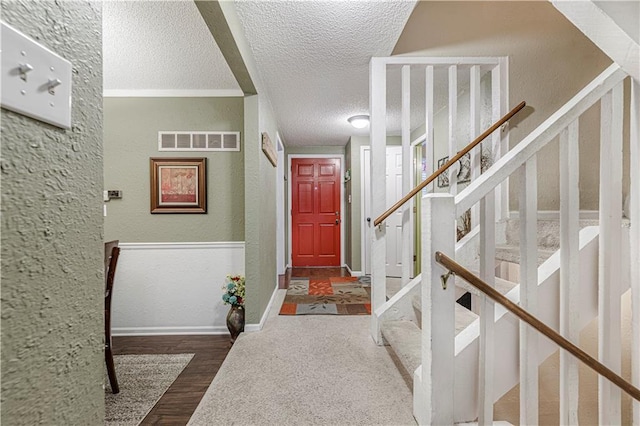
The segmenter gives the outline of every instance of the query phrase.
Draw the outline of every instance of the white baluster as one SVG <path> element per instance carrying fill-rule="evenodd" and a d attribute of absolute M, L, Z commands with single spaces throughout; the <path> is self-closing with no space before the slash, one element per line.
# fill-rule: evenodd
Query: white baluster
<path fill-rule="evenodd" d="M 599 346 L 598 355 L 600 361 L 619 374 L 621 370 L 621 320 L 620 316 L 621 302 L 620 297 L 621 259 L 622 169 L 622 140 L 623 98 L 622 83 L 618 85 L 602 97 L 601 104 L 600 178 L 600 197 L 599 204 L 600 226 L 599 249 L 599 313 L 598 317 L 599 333 Z M 599 424 L 621 424 L 620 390 L 600 375 L 599 380 Z"/>
<path fill-rule="evenodd" d="M 371 117 L 370 130 L 371 152 L 371 173 L 370 177 L 371 187 L 371 209 L 372 217 L 376 218 L 386 210 L 386 175 L 379 170 L 386 170 L 386 64 L 380 58 L 372 58 L 370 65 L 370 111 Z M 383 222 L 382 226 L 374 227 L 371 248 L 371 301 L 372 305 L 371 326 L 372 338 L 379 344 L 383 344 L 378 319 L 375 314 L 375 310 L 384 304 L 386 300 L 386 243 L 385 239 L 386 229 Z"/>
<path fill-rule="evenodd" d="M 469 140 L 473 140 L 481 134 L 480 126 L 481 89 L 480 84 L 481 80 L 480 75 L 480 65 L 475 65 L 470 68 L 470 136 Z M 470 165 L 472 181 L 479 177 L 481 173 L 482 143 L 474 148 L 471 152 L 471 160 Z M 479 206 L 473 206 L 471 213 L 471 228 L 473 229 L 479 222 Z"/>
<path fill-rule="evenodd" d="M 640 169 L 637 165 L 640 165 L 640 83 L 632 80 L 631 85 L 630 142 L 630 164 L 635 165 L 630 168 L 630 206 L 629 210 L 631 223 L 630 234 L 630 255 L 632 302 L 632 382 L 635 386 L 640 388 Z M 633 425 L 640 426 L 640 402 L 633 400 Z"/>
<path fill-rule="evenodd" d="M 410 90 L 410 66 L 406 65 L 402 67 L 402 109 L 401 113 L 402 119 L 402 128 L 401 132 L 402 146 L 402 194 L 408 194 L 412 188 L 411 187 L 412 164 L 410 160 L 411 143 Z M 411 275 L 413 263 L 413 235 L 411 223 L 411 213 L 413 209 L 413 199 L 404 204 L 402 208 L 402 275 L 401 282 L 403 286 L 409 283 Z"/>
<path fill-rule="evenodd" d="M 537 240 L 537 162 L 535 154 L 521 167 L 520 182 L 519 218 L 520 222 L 520 305 L 534 316 L 537 314 L 538 267 Z M 527 425 L 538 424 L 538 333 L 524 322 L 520 322 L 520 423 Z"/>
<path fill-rule="evenodd" d="M 426 162 L 426 177 L 430 176 L 434 171 L 434 67 L 430 65 L 426 67 L 425 74 L 425 122 L 426 138 L 425 142 Z M 428 192 L 433 192 L 434 184 L 432 181 L 426 188 Z"/>
<path fill-rule="evenodd" d="M 495 321 L 495 304 L 489 297 L 481 296 L 480 323 L 479 376 L 479 425 L 493 424 L 494 387 L 494 378 L 495 370 L 494 361 L 495 339 L 494 335 Z M 494 192 L 489 192 L 480 202 L 480 278 L 491 286 L 495 286 L 495 197 Z"/>
<path fill-rule="evenodd" d="M 499 59 L 499 65 L 493 68 L 491 72 L 492 84 L 492 122 L 498 121 L 509 109 L 508 63 L 508 57 L 504 57 Z M 509 180 L 505 179 L 496 189 L 496 220 L 504 220 L 508 219 L 509 209 Z M 501 129 L 492 134 L 491 150 L 492 154 L 492 162 L 494 163 L 509 151 L 509 132 Z"/>
<path fill-rule="evenodd" d="M 454 348 L 455 320 L 454 316 L 455 290 L 454 277 L 450 277 L 445 290 L 442 285 L 440 277 L 447 272 L 435 260 L 435 252 L 439 251 L 453 258 L 455 247 L 455 213 L 454 198 L 449 194 L 427 194 L 422 199 L 422 278 L 422 365 L 414 377 L 414 415 L 419 424 L 452 425 L 454 409 Z"/>
<path fill-rule="evenodd" d="M 448 113 L 449 114 L 448 121 L 449 126 L 448 137 L 449 160 L 457 154 L 458 150 L 456 137 L 457 115 L 457 65 L 451 65 L 448 69 L 448 78 L 449 76 L 448 87 L 449 104 Z M 457 173 L 459 169 L 458 164 L 455 164 L 450 167 L 447 172 L 449 177 L 450 194 L 455 195 L 457 194 Z"/>
<path fill-rule="evenodd" d="M 560 137 L 560 250 L 561 259 L 560 280 L 560 334 L 575 344 L 579 346 L 579 279 L 580 275 L 579 262 L 579 142 L 578 134 L 579 123 L 577 119 L 561 132 Z M 560 350 L 560 425 L 578 425 L 578 395 L 579 389 L 578 360 L 565 351 Z"/>

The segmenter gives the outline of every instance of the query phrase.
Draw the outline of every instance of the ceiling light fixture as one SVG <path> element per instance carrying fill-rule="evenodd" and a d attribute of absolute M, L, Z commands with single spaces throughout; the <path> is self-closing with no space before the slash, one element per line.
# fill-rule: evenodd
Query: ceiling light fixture
<path fill-rule="evenodd" d="M 367 115 L 355 115 L 357 116 L 353 116 L 348 119 L 349 123 L 355 128 L 360 129 L 367 127 L 369 124 L 369 116 Z"/>

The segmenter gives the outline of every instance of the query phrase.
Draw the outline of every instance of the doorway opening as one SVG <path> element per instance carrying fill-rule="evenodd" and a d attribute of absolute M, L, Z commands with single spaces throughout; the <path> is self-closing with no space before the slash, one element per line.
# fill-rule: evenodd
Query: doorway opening
<path fill-rule="evenodd" d="M 342 217 L 343 207 L 343 183 L 342 174 L 343 156 L 329 155 L 289 155 L 289 203 L 290 209 L 289 236 L 290 266 L 295 267 L 342 266 L 344 262 L 344 229 Z"/>

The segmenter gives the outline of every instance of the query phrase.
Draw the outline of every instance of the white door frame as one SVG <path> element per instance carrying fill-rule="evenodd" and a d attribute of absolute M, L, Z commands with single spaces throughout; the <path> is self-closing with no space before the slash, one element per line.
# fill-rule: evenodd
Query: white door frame
<path fill-rule="evenodd" d="M 284 185 L 285 167 L 284 146 L 280 137 L 279 133 L 276 132 L 277 165 L 276 182 L 276 199 L 277 205 L 276 209 L 277 215 L 276 231 L 277 251 L 277 275 L 283 275 L 286 270 L 285 235 L 286 231 L 285 226 L 285 208 Z"/>
<path fill-rule="evenodd" d="M 369 261 L 370 257 L 368 255 L 370 251 L 371 240 L 366 238 L 372 225 L 374 218 L 371 217 L 371 221 L 367 223 L 367 212 L 366 199 L 365 195 L 367 191 L 365 189 L 365 183 L 369 180 L 366 176 L 365 163 L 364 159 L 365 157 L 365 151 L 370 151 L 370 146 L 364 145 L 360 147 L 361 179 L 361 192 L 360 196 L 361 202 L 361 266 L 364 275 L 371 275 L 371 266 Z"/>
<path fill-rule="evenodd" d="M 292 267 L 292 193 L 291 180 L 292 159 L 297 158 L 336 158 L 340 160 L 341 171 L 340 192 L 340 206 L 341 210 L 340 221 L 340 248 L 341 252 L 340 265 L 345 268 L 345 233 L 343 216 L 345 211 L 344 188 L 343 176 L 345 172 L 344 167 L 344 154 L 289 154 L 287 164 L 288 162 L 288 204 L 289 208 L 288 217 L 289 218 L 288 225 L 288 264 Z"/>

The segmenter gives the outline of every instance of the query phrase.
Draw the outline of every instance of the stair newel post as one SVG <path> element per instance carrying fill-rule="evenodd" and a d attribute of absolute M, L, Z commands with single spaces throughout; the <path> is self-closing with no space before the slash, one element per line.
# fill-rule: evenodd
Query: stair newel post
<path fill-rule="evenodd" d="M 384 212 L 387 207 L 386 202 L 386 174 L 379 172 L 386 170 L 386 63 L 380 58 L 372 58 L 370 64 L 370 132 L 371 154 L 370 158 L 371 164 L 370 170 L 371 206 L 372 216 L 376 217 Z M 371 301 L 372 305 L 371 326 L 372 337 L 377 344 L 383 345 L 379 321 L 376 312 L 386 301 L 386 229 L 384 221 L 380 226 L 376 226 L 372 232 L 371 257 Z"/>
<path fill-rule="evenodd" d="M 447 281 L 442 278 L 447 272 L 436 261 L 434 252 L 439 251 L 454 258 L 455 248 L 455 212 L 454 197 L 449 194 L 426 194 L 422 199 L 422 227 L 421 231 L 422 255 L 422 363 L 414 375 L 414 416 L 419 424 L 453 424 L 454 397 L 455 297 L 455 277 L 449 276 Z"/>
<path fill-rule="evenodd" d="M 599 252 L 598 333 L 598 355 L 599 361 L 606 365 L 619 375 L 621 371 L 621 320 L 620 315 L 621 305 L 620 292 L 622 246 L 621 248 L 622 202 L 622 154 L 623 132 L 623 87 L 621 82 L 601 99 L 600 181 L 599 217 L 600 225 Z M 599 424 L 621 424 L 621 391 L 603 376 L 599 376 Z"/>

